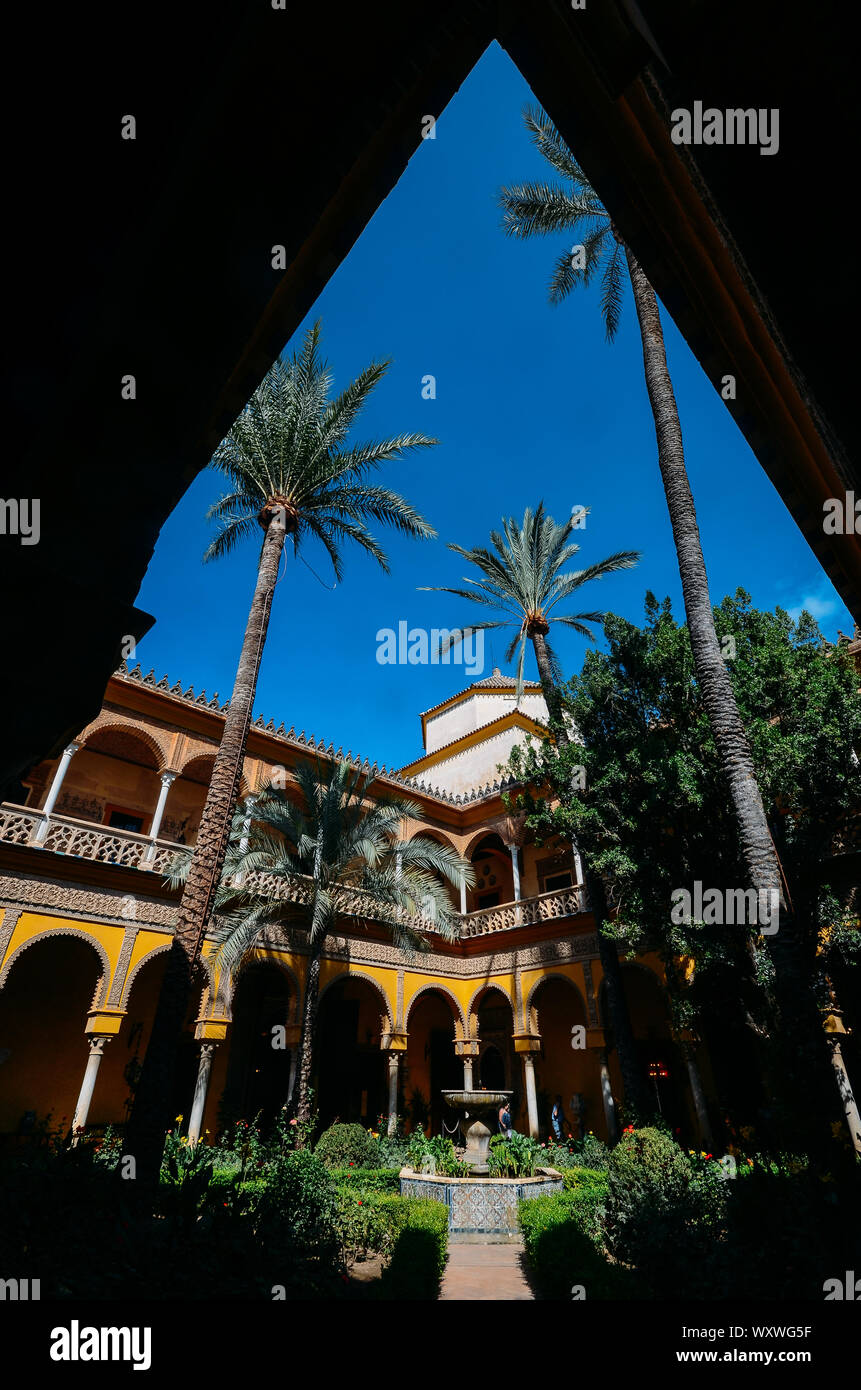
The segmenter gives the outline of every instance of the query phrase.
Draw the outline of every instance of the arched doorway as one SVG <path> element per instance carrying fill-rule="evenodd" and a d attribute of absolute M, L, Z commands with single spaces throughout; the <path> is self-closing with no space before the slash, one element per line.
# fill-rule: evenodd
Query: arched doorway
<path fill-rule="evenodd" d="M 380 1045 L 385 1004 L 379 991 L 365 979 L 353 976 L 337 980 L 323 992 L 318 1009 L 315 1051 L 317 1102 L 322 1127 L 326 1128 L 335 1121 L 359 1123 L 375 1127 L 378 1119 L 387 1108 L 386 1061 Z"/>
<path fill-rule="evenodd" d="M 551 1134 L 551 1111 L 557 1095 L 561 1096 L 564 1115 L 563 1134 L 577 1138 L 590 1129 L 606 1137 L 599 1069 L 590 1053 L 585 1049 L 586 1011 L 581 995 L 573 983 L 564 977 L 550 977 L 539 983 L 532 996 L 530 1010 L 532 1025 L 542 1039 L 541 1053 L 536 1063 L 536 1086 L 541 1134 Z"/>
<path fill-rule="evenodd" d="M 474 911 L 512 902 L 514 898 L 513 870 L 510 852 L 498 834 L 492 833 L 483 836 L 472 849 L 470 857 L 476 876 L 475 886 L 469 892 L 468 900 L 469 910 Z"/>
<path fill-rule="evenodd" d="M 55 813 L 82 820 L 97 822 L 112 828 L 144 834 L 149 832 L 160 791 L 159 769 L 160 757 L 148 741 L 133 730 L 120 727 L 104 727 L 94 731 L 72 759 L 54 809 Z"/>
<path fill-rule="evenodd" d="M 510 1089 L 513 1093 L 510 1105 L 515 1128 L 523 1128 L 519 1112 L 523 1089 L 513 1039 L 513 1010 L 507 995 L 499 987 L 487 986 L 473 1003 L 473 1032 L 480 1042 L 476 1079 L 476 1083 L 485 1089 Z"/>
<path fill-rule="evenodd" d="M 249 1121 L 259 1115 L 264 1131 L 269 1129 L 287 1101 L 290 1076 L 290 1055 L 287 1049 L 273 1047 L 273 1028 L 287 1023 L 290 1007 L 290 984 L 283 971 L 269 961 L 253 961 L 242 970 L 234 992 L 227 1071 L 219 1120 L 221 1127 L 240 1117 Z"/>
<path fill-rule="evenodd" d="M 442 1101 L 441 1091 L 461 1087 L 463 1083 L 463 1064 L 454 1051 L 455 1021 L 453 1004 L 443 991 L 431 989 L 420 992 L 410 1007 L 407 1021 L 408 1041 L 403 1077 L 404 1111 L 410 1130 L 422 1129 L 433 1134 L 443 1134 L 443 1116 L 447 1114 L 447 1121 L 450 1127 L 452 1121 Z"/>
<path fill-rule="evenodd" d="M 38 1122 L 51 1115 L 51 1129 L 70 1129 L 89 1054 L 85 1025 L 102 968 L 96 948 L 83 939 L 59 934 L 34 943 L 15 960 L 0 995 L 0 1054 L 5 1058 L 0 1065 L 0 1134 L 31 1134 Z M 100 1077 L 97 1081 L 93 1104 L 106 1105 Z M 116 1097 L 117 1119 L 122 1113 L 122 1097 Z"/>

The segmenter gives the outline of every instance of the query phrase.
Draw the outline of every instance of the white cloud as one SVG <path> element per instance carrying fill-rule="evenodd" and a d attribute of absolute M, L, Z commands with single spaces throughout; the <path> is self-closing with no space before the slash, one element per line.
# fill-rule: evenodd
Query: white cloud
<path fill-rule="evenodd" d="M 809 593 L 799 604 L 788 609 L 791 618 L 796 622 L 800 616 L 803 609 L 809 612 L 818 623 L 834 615 L 839 606 L 837 598 L 821 593 Z"/>

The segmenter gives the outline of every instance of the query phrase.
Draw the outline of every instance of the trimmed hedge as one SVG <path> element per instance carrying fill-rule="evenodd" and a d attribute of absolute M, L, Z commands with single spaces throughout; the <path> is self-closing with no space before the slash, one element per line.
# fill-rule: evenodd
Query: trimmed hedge
<path fill-rule="evenodd" d="M 400 1195 L 399 1169 L 389 1168 L 375 1168 L 350 1167 L 329 1169 L 330 1175 L 337 1186 L 358 1189 L 364 1192 L 386 1193 Z"/>
<path fill-rule="evenodd" d="M 338 1224 L 344 1252 L 389 1254 L 394 1250 L 399 1235 L 409 1220 L 410 1200 L 397 1195 L 358 1189 L 347 1185 L 338 1188 L 337 1193 L 339 1211 Z"/>
<path fill-rule="evenodd" d="M 523 1200 L 518 1205 L 518 1217 L 528 1259 L 541 1293 L 544 1298 L 571 1300 L 573 1286 L 583 1286 L 586 1299 L 622 1299 L 638 1297 L 636 1281 L 628 1270 L 609 1264 L 600 1247 L 597 1186 L 584 1183 L 561 1193 Z"/>
<path fill-rule="evenodd" d="M 446 1261 L 448 1230 L 448 1210 L 443 1203 L 427 1199 L 399 1199 L 407 1203 L 408 1209 L 407 1221 L 397 1237 L 391 1260 L 382 1277 L 379 1295 L 385 1299 L 433 1300 L 437 1299 Z"/>

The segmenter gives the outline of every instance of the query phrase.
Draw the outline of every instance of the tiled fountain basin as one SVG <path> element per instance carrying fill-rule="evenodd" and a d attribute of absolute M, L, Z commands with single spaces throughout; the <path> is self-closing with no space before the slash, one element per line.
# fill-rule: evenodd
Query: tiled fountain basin
<path fill-rule="evenodd" d="M 420 1197 L 444 1202 L 448 1209 L 449 1230 L 452 1235 L 495 1235 L 503 1238 L 518 1234 L 517 1201 L 563 1191 L 563 1178 L 555 1169 L 543 1168 L 533 1178 L 501 1178 L 445 1177 L 419 1173 L 404 1167 L 400 1173 L 401 1195 L 412 1197 Z"/>

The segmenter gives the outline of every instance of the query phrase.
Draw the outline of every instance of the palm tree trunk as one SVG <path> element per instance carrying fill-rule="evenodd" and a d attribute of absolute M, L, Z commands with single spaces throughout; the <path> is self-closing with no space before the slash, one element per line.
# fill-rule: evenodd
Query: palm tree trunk
<path fill-rule="evenodd" d="M 654 290 L 629 247 L 625 248 L 641 333 L 646 383 L 657 435 L 658 458 L 673 530 L 695 670 L 729 789 L 739 836 L 740 847 L 750 884 L 757 890 L 776 891 L 783 904 L 781 872 L 757 782 L 750 747 L 717 638 L 694 503 L 685 464 L 680 422 L 667 362 L 659 310 Z"/>
<path fill-rule="evenodd" d="M 795 996 L 795 1009 L 803 1014 L 800 951 L 792 909 L 783 891 L 783 877 L 758 786 L 750 746 L 736 703 L 729 676 L 718 645 L 694 503 L 686 470 L 680 422 L 668 367 L 658 305 L 654 290 L 630 248 L 625 248 L 641 334 L 646 382 L 657 435 L 658 457 L 674 535 L 695 670 L 729 790 L 743 859 L 749 882 L 756 891 L 777 894 L 782 924 L 782 940 L 774 945 L 784 960 L 783 976 L 799 975 L 798 989 L 785 977 L 786 992 Z M 756 952 L 751 940 L 748 950 L 755 967 Z M 835 1078 L 842 1095 L 842 1078 L 835 1070 Z M 812 1054 L 817 1050 L 809 1027 Z"/>
<path fill-rule="evenodd" d="M 595 921 L 599 953 L 607 996 L 607 1000 L 622 1076 L 624 1091 L 629 1110 L 641 1118 L 647 1116 L 653 1109 L 641 1070 L 624 992 L 617 950 L 614 942 L 605 936 L 601 928 L 607 917 L 606 897 L 600 876 L 591 869 L 587 854 L 583 857 L 586 886 Z M 571 741 L 564 722 L 561 698 L 553 678 L 544 635 L 536 631 L 531 636 L 543 692 L 551 718 L 558 726 L 558 740 L 568 746 Z M 572 842 L 572 849 L 575 855 L 583 850 Z"/>
<path fill-rule="evenodd" d="M 310 1089 L 313 1065 L 314 1037 L 319 997 L 320 961 L 323 944 L 322 936 L 316 944 L 312 941 L 305 986 L 297 1084 L 297 1120 L 300 1127 L 307 1125 L 311 1119 Z M 300 1128 L 300 1135 L 304 1143 L 304 1131 Z"/>
<path fill-rule="evenodd" d="M 256 586 L 246 626 L 242 648 L 222 739 L 216 756 L 191 864 L 179 908 L 175 937 L 137 1090 L 124 1149 L 136 1158 L 137 1179 L 144 1184 L 157 1182 L 166 1129 L 169 1123 L 175 1059 L 190 1000 L 194 973 L 222 868 L 240 782 L 261 657 L 268 628 L 271 604 L 286 533 L 284 513 L 276 509 L 267 526 L 260 556 Z"/>

